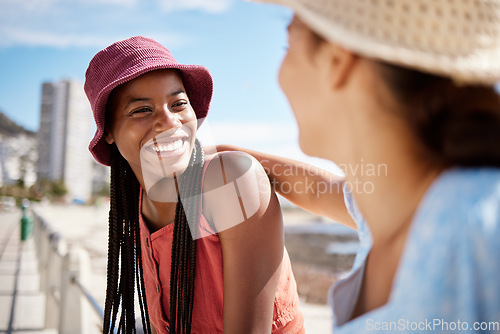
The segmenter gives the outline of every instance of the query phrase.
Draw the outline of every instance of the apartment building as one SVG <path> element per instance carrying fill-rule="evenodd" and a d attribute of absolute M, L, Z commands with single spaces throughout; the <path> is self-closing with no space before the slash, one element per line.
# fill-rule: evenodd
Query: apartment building
<path fill-rule="evenodd" d="M 62 80 L 58 82 L 45 82 L 42 87 L 40 126 L 38 136 L 38 159 L 37 178 L 40 183 L 42 180 L 63 181 L 68 191 L 68 197 L 69 201 L 86 202 L 90 199 L 92 193 L 93 173 L 93 159 L 87 148 L 92 134 L 92 112 L 81 83 L 74 80 Z"/>

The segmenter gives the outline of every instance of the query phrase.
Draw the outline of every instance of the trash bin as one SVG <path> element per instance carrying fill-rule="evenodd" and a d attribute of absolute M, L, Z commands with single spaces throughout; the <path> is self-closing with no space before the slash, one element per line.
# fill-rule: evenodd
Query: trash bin
<path fill-rule="evenodd" d="M 25 241 L 26 240 L 31 236 L 33 228 L 33 222 L 32 218 L 27 215 L 27 209 L 29 206 L 29 201 L 25 199 L 24 199 L 21 206 L 22 212 L 22 217 L 20 221 L 21 227 L 20 235 L 21 241 Z"/>

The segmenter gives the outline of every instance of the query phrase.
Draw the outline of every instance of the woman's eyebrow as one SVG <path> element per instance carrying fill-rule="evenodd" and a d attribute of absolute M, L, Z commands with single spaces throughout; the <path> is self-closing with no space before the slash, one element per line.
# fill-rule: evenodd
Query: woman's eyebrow
<path fill-rule="evenodd" d="M 148 101 L 152 99 L 148 98 L 130 98 L 124 108 L 124 109 L 128 107 L 129 105 L 134 103 L 137 102 Z"/>
<path fill-rule="evenodd" d="M 148 98 L 132 98 L 134 97 L 130 98 L 125 106 L 125 108 L 131 104 L 137 102 L 149 101 L 152 99 Z M 186 93 L 185 90 L 181 89 L 179 90 L 177 90 L 167 95 L 171 97 Z"/>
<path fill-rule="evenodd" d="M 185 94 L 186 93 L 185 90 L 181 89 L 176 91 L 175 91 L 168 95 L 170 96 L 173 97 L 171 96 L 176 96 L 181 94 Z"/>

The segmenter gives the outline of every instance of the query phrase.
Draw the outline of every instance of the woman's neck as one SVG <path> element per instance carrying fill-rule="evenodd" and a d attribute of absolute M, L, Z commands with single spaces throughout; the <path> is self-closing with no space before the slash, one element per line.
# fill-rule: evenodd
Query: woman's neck
<path fill-rule="evenodd" d="M 364 158 L 360 158 L 346 174 L 346 180 L 351 186 L 351 190 L 361 211 L 369 226 L 372 234 L 374 248 L 379 244 L 385 244 L 395 241 L 400 237 L 405 237 L 406 233 L 420 202 L 429 187 L 443 169 L 435 166 L 430 163 L 424 163 L 425 159 L 419 154 L 411 154 L 412 148 L 401 145 L 386 146 L 378 152 L 372 151 L 366 151 Z"/>
<path fill-rule="evenodd" d="M 426 149 L 407 122 L 399 116 L 405 106 L 396 101 L 383 85 L 375 86 L 377 82 L 376 72 L 367 70 L 360 74 L 364 77 L 362 90 L 350 89 L 349 110 L 355 111 L 347 115 L 348 131 L 346 135 L 350 147 L 344 157 L 347 163 L 346 180 L 353 185 L 352 193 L 372 232 L 374 246 L 392 241 L 399 236 L 404 236 L 419 204 L 427 189 L 443 169 L 430 160 Z M 376 88 L 376 94 L 372 93 Z"/>
<path fill-rule="evenodd" d="M 142 215 L 151 232 L 156 231 L 174 222 L 177 202 L 172 200 L 166 201 L 157 201 L 153 200 L 148 196 L 147 191 L 143 191 L 142 196 L 142 205 L 141 209 Z M 170 196 L 168 197 L 176 200 L 176 197 Z"/>
<path fill-rule="evenodd" d="M 353 318 L 386 304 L 389 299 L 395 276 L 406 245 L 413 218 L 420 203 L 428 188 L 440 173 L 441 169 L 424 166 L 421 161 L 399 158 L 391 161 L 387 156 L 386 163 L 376 169 L 378 173 L 371 173 L 365 165 L 364 174 L 346 177 L 347 182 L 358 182 L 358 189 L 353 189 L 353 195 L 371 231 L 373 244 L 366 262 L 363 282 L 358 300 L 351 318 Z"/>

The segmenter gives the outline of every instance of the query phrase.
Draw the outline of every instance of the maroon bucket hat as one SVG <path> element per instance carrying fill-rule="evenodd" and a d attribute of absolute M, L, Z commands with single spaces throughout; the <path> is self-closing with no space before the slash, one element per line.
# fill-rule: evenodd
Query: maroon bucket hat
<path fill-rule="evenodd" d="M 97 128 L 94 138 L 90 142 L 89 149 L 96 160 L 103 165 L 110 166 L 111 162 L 111 146 L 105 140 L 103 136 L 105 131 L 105 115 L 107 102 L 110 94 L 114 88 L 143 74 L 157 69 L 179 69 L 187 95 L 199 121 L 199 126 L 208 113 L 210 103 L 213 91 L 213 82 L 210 72 L 204 66 L 179 64 L 174 58 L 168 49 L 150 38 L 136 36 L 113 44 L 97 53 L 90 62 L 86 72 L 84 90 L 90 102 Z"/>

